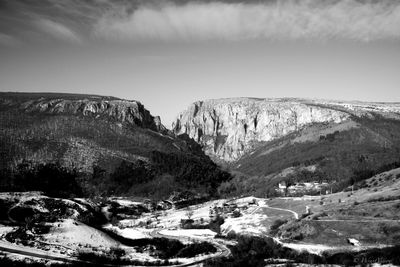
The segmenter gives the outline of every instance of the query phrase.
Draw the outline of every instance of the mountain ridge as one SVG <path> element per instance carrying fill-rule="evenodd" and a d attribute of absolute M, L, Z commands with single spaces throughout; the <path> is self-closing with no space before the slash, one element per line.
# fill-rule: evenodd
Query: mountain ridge
<path fill-rule="evenodd" d="M 400 104 L 395 103 L 381 104 L 376 103 L 324 101 L 297 99 L 259 99 L 235 98 L 196 102 L 179 114 L 173 128 L 175 134 L 186 133 L 203 147 L 203 151 L 219 164 L 227 167 L 235 174 L 232 180 L 222 184 L 218 191 L 224 194 L 233 195 L 252 194 L 262 197 L 274 195 L 279 181 L 326 181 L 336 190 L 341 190 L 358 180 L 394 164 L 397 166 L 400 161 Z"/>
<path fill-rule="evenodd" d="M 149 111 L 145 109 L 143 104 L 138 101 L 132 100 L 127 100 L 111 97 L 105 97 L 94 95 L 85 95 L 79 96 L 72 94 L 53 94 L 49 93 L 43 94 L 42 93 L 32 94 L 15 93 L 13 94 L 0 94 L 0 100 L 2 105 L 13 106 L 24 112 L 30 113 L 35 112 L 39 112 L 53 114 L 58 114 L 92 116 L 107 116 L 120 122 L 126 122 L 147 128 L 159 131 L 165 131 L 166 129 L 161 123 L 161 119 L 157 116 L 152 116 Z"/>
<path fill-rule="evenodd" d="M 154 116 L 138 101 L 88 95 L 62 94 L 45 94 L 1 93 L 0 98 L 0 124 L 3 126 L 0 131 L 1 155 L 0 169 L 4 170 L 0 187 L 9 188 L 16 185 L 13 181 L 19 177 L 29 175 L 39 179 L 36 175 L 48 165 L 52 171 L 56 170 L 77 173 L 85 192 L 89 194 L 136 194 L 144 196 L 157 194 L 167 196 L 175 191 L 183 191 L 187 190 L 207 194 L 218 184 L 219 179 L 227 179 L 228 175 L 221 171 L 201 150 L 198 144 L 185 136 L 176 136 L 164 127 L 158 117 Z M 192 182 L 189 177 L 199 177 Z M 207 174 L 205 178 L 200 176 L 201 173 Z M 33 168 L 33 172 L 25 170 Z"/>
<path fill-rule="evenodd" d="M 205 153 L 218 161 L 233 162 L 239 159 L 250 148 L 253 141 L 259 142 L 270 141 L 294 131 L 298 130 L 308 124 L 333 121 L 337 123 L 349 120 L 351 116 L 361 117 L 366 116 L 373 117 L 375 113 L 387 117 L 400 119 L 400 103 L 380 103 L 353 101 L 349 102 L 330 100 L 316 100 L 297 98 L 221 98 L 194 102 L 184 111 L 179 114 L 172 126 L 173 131 L 177 134 L 185 133 L 204 146 Z M 248 137 L 247 130 L 251 133 L 253 137 Z M 293 114 L 284 114 L 288 112 Z M 224 146 L 227 141 L 228 145 Z"/>

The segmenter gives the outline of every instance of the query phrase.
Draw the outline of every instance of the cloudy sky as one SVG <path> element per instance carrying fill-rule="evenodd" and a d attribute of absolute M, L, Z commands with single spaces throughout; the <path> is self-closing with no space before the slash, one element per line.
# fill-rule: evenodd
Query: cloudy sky
<path fill-rule="evenodd" d="M 92 93 L 139 100 L 155 115 L 160 115 L 164 123 L 169 126 L 176 114 L 194 101 L 213 98 L 246 96 L 253 97 L 297 97 L 348 100 L 381 101 L 400 101 L 400 0 L 267 0 L 248 1 L 177 0 L 173 1 L 147 0 L 0 0 L 0 91 L 9 91 Z"/>

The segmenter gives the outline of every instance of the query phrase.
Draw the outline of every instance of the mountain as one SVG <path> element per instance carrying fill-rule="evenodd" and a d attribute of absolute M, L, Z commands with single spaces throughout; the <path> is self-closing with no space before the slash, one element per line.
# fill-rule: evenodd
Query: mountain
<path fill-rule="evenodd" d="M 152 115 L 140 102 L 109 97 L 90 95 L 39 93 L 0 93 L 0 134 L 1 154 L 0 168 L 1 172 L 0 189 L 5 190 L 40 190 L 45 189 L 56 195 L 59 185 L 54 182 L 63 177 L 67 188 L 80 188 L 74 193 L 87 195 L 112 194 L 131 194 L 145 196 L 167 196 L 175 191 L 190 190 L 206 194 L 213 194 L 218 183 L 229 178 L 229 175 L 221 171 L 201 150 L 200 146 L 184 135 L 178 137 L 166 129 L 161 123 L 160 118 Z"/>
<path fill-rule="evenodd" d="M 400 162 L 400 103 L 375 103 L 328 101 L 287 98 L 277 99 L 233 98 L 202 101 L 195 102 L 186 110 L 179 114 L 173 125 L 173 131 L 177 134 L 187 134 L 201 145 L 206 153 L 216 162 L 230 167 L 234 171 L 242 174 L 248 178 L 238 176 L 224 186 L 223 190 L 239 193 L 253 193 L 263 195 L 280 181 L 285 180 L 307 181 L 320 180 L 328 181 L 339 189 L 349 184 L 353 180 Z"/>

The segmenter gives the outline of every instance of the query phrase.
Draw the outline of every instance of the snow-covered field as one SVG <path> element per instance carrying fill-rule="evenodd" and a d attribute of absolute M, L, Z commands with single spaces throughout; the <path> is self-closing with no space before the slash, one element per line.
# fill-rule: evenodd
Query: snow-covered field
<path fill-rule="evenodd" d="M 265 199 L 249 197 L 235 199 L 222 199 L 211 201 L 181 209 L 172 209 L 132 216 L 103 226 L 104 230 L 110 230 L 122 237 L 130 239 L 141 239 L 157 237 L 167 237 L 179 240 L 184 243 L 199 241 L 208 241 L 217 246 L 223 241 L 214 238 L 218 234 L 210 229 L 181 229 L 181 220 L 192 219 L 195 224 L 207 225 L 213 217 L 212 211 L 218 208 L 221 216 L 225 219 L 221 227 L 221 234 L 226 235 L 231 232 L 242 234 L 262 236 L 268 235 L 270 223 L 278 218 L 280 211 L 285 212 L 285 216 L 296 218 L 296 213 L 292 211 L 268 206 Z M 76 257 L 78 251 L 106 253 L 112 248 L 120 248 L 124 250 L 127 258 L 132 259 L 152 262 L 158 259 L 150 255 L 150 251 L 146 249 L 142 251 L 137 251 L 132 247 L 125 246 L 105 233 L 78 221 L 79 210 L 87 210 L 85 206 L 94 204 L 83 199 L 74 200 L 60 200 L 75 212 L 68 218 L 64 218 L 48 224 L 52 225 L 48 233 L 36 236 L 34 241 L 39 246 L 34 248 L 4 241 L 4 236 L 8 233 L 15 231 L 16 227 L 0 225 L 0 245 L 16 246 L 28 251 L 36 251 L 40 250 L 44 253 L 48 253 L 59 256 Z M 305 250 L 312 253 L 320 254 L 324 251 L 332 249 L 332 247 L 316 244 L 283 243 L 277 239 L 283 246 L 300 251 Z M 35 193 L 0 194 L 0 198 L 7 199 L 18 199 L 19 203 L 23 203 L 29 200 L 39 200 L 46 197 L 34 192 Z M 121 198 L 113 198 L 112 200 L 125 207 L 134 207 L 144 203 Z M 34 208 L 43 212 L 47 212 L 41 201 L 31 201 Z M 240 217 L 234 217 L 232 209 L 240 211 Z M 182 263 L 186 262 L 191 263 L 189 259 L 177 259 Z M 302 200 L 305 198 L 292 198 L 291 200 Z M 108 209 L 101 210 L 106 213 Z M 201 259 L 204 255 L 195 259 Z"/>
<path fill-rule="evenodd" d="M 178 228 L 182 219 L 188 219 L 188 213 L 189 209 L 192 213 L 191 217 L 196 223 L 202 221 L 209 222 L 209 217 L 210 209 L 216 205 L 221 205 L 227 200 L 223 199 L 212 201 L 207 202 L 197 205 L 190 206 L 189 208 L 179 209 L 171 209 L 157 212 L 153 213 L 148 213 L 142 214 L 141 218 L 129 219 L 125 219 L 118 222 L 123 227 L 139 227 L 139 225 L 147 224 L 150 220 L 152 223 L 148 226 L 151 228 Z"/>
<path fill-rule="evenodd" d="M 132 200 L 120 197 L 114 197 L 109 200 L 111 200 L 117 202 L 119 205 L 124 206 L 128 206 L 141 205 L 144 203 L 142 202 L 136 201 L 132 201 Z"/>
<path fill-rule="evenodd" d="M 14 231 L 17 227 L 13 227 L 0 224 L 0 239 L 4 237 L 7 233 Z"/>
<path fill-rule="evenodd" d="M 112 224 L 108 224 L 102 228 L 109 230 L 110 230 L 123 237 L 131 239 L 136 239 L 149 238 L 151 237 L 149 233 L 151 232 L 151 229 L 141 228 L 136 227 L 134 228 L 121 228 L 116 226 L 110 225 Z"/>
<path fill-rule="evenodd" d="M 113 248 L 123 249 L 125 253 L 125 258 L 139 261 L 148 262 L 158 261 L 159 259 L 156 255 L 152 256 L 154 249 L 153 245 L 137 248 L 124 245 L 104 232 L 78 221 L 91 215 L 89 207 L 95 209 L 99 207 L 89 200 L 80 198 L 70 200 L 66 199 L 49 198 L 38 192 L 26 192 L 24 193 L 0 193 L 0 198 L 6 202 L 6 208 L 10 210 L 18 206 L 22 206 L 34 211 L 36 218 L 49 218 L 51 221 L 43 221 L 41 225 L 51 227 L 41 234 L 35 233 L 32 227 L 27 230 L 23 227 L 18 231 L 25 232 L 30 236 L 27 240 L 19 234 L 7 237 L 10 242 L 5 240 L 5 235 L 12 232 L 17 233 L 17 226 L 0 225 L 0 247 L 6 248 L 10 247 L 21 251 L 21 258 L 32 252 L 38 255 L 75 259 L 80 252 L 94 252 L 100 254 L 107 254 Z M 104 226 L 104 230 L 110 230 L 122 237 L 130 239 L 139 239 L 168 236 L 174 236 L 179 240 L 183 237 L 190 238 L 189 243 L 202 239 L 206 241 L 213 239 L 216 233 L 209 230 L 181 230 L 177 231 L 169 230 L 165 233 L 160 235 L 158 231 L 171 226 L 175 229 L 179 227 L 181 219 L 187 218 L 187 209 L 175 210 L 176 209 L 136 215 L 127 214 L 126 218 Z M 209 210 L 215 205 L 223 204 L 224 200 L 220 200 L 194 206 L 190 208 L 193 212 L 193 219 L 199 221 L 203 219 L 209 220 Z M 138 205 L 145 205 L 141 202 L 122 198 L 109 199 L 128 209 L 132 208 L 136 210 Z M 211 255 L 199 255 L 192 259 L 177 259 L 181 262 L 191 262 Z M 10 220 L 11 224 L 19 225 L 25 219 Z M 106 207 L 99 210 L 108 215 L 110 211 Z M 138 227 L 137 223 L 146 226 Z M 150 234 L 155 231 L 154 235 Z"/>
<path fill-rule="evenodd" d="M 261 221 L 265 219 L 266 215 L 255 214 L 255 211 L 260 207 L 256 205 L 248 205 L 253 199 L 261 205 L 264 203 L 262 199 L 250 197 L 241 198 L 232 200 L 222 199 L 211 201 L 181 209 L 172 209 L 160 212 L 156 215 L 151 213 L 144 214 L 138 219 L 125 219 L 120 221 L 120 224 L 125 227 L 134 227 L 149 220 L 154 223 L 150 226 L 153 228 L 158 228 L 173 229 L 178 228 L 182 219 L 189 219 L 188 213 L 191 212 L 190 217 L 196 224 L 201 222 L 206 223 L 210 221 L 210 210 L 216 206 L 221 207 L 224 203 L 237 204 L 238 207 L 249 206 L 246 210 L 242 212 L 243 216 L 238 218 L 230 218 L 229 216 L 225 218 L 225 223 L 221 226 L 226 230 L 229 226 L 233 229 L 242 229 L 242 227 L 250 227 L 255 229 L 247 229 L 251 232 L 257 232 L 255 228 L 262 226 Z"/>
<path fill-rule="evenodd" d="M 119 243 L 103 233 L 96 229 L 71 219 L 67 219 L 63 221 L 55 223 L 55 224 L 51 229 L 49 233 L 43 236 L 47 242 L 55 243 L 69 247 L 78 246 L 105 247 L 114 247 L 120 245 Z"/>
<path fill-rule="evenodd" d="M 159 233 L 166 236 L 170 236 L 181 237 L 179 236 L 188 237 L 201 239 L 205 239 L 214 238 L 216 234 L 217 233 L 208 229 L 178 229 L 176 230 L 161 230 Z"/>
<path fill-rule="evenodd" d="M 255 214 L 244 214 L 243 216 L 236 218 L 226 218 L 224 224 L 221 225 L 222 233 L 227 234 L 232 231 L 236 233 L 245 234 L 256 235 L 260 235 L 265 234 L 268 230 L 263 223 L 263 222 L 268 216 L 264 214 Z"/>

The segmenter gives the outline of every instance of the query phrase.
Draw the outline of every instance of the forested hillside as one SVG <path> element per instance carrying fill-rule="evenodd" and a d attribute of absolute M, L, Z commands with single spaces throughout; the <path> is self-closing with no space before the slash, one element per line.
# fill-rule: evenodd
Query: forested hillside
<path fill-rule="evenodd" d="M 230 166 L 238 173 L 232 181 L 223 184 L 220 190 L 225 193 L 229 192 L 235 194 L 249 192 L 259 195 L 274 195 L 278 182 L 285 181 L 289 184 L 308 182 L 328 182 L 333 191 L 339 191 L 361 180 L 366 179 L 378 173 L 392 169 L 400 166 L 400 121 L 375 115 L 377 117 L 372 118 L 362 117 L 363 118 L 352 117 L 354 127 L 333 131 L 327 134 L 322 130 L 331 127 L 327 124 L 313 125 L 273 141 L 262 144 Z"/>
<path fill-rule="evenodd" d="M 44 94 L 0 93 L 0 147 L 1 190 L 42 190 L 54 195 L 60 185 L 64 185 L 63 195 L 116 195 L 131 194 L 141 196 L 150 196 L 165 197 L 175 191 L 190 191 L 209 196 L 216 193 L 216 186 L 222 181 L 229 179 L 229 175 L 221 170 L 204 154 L 199 146 L 185 135 L 178 137 L 167 131 L 158 118 L 151 115 L 142 104 L 136 101 L 123 100 L 111 97 L 59 94 Z"/>

